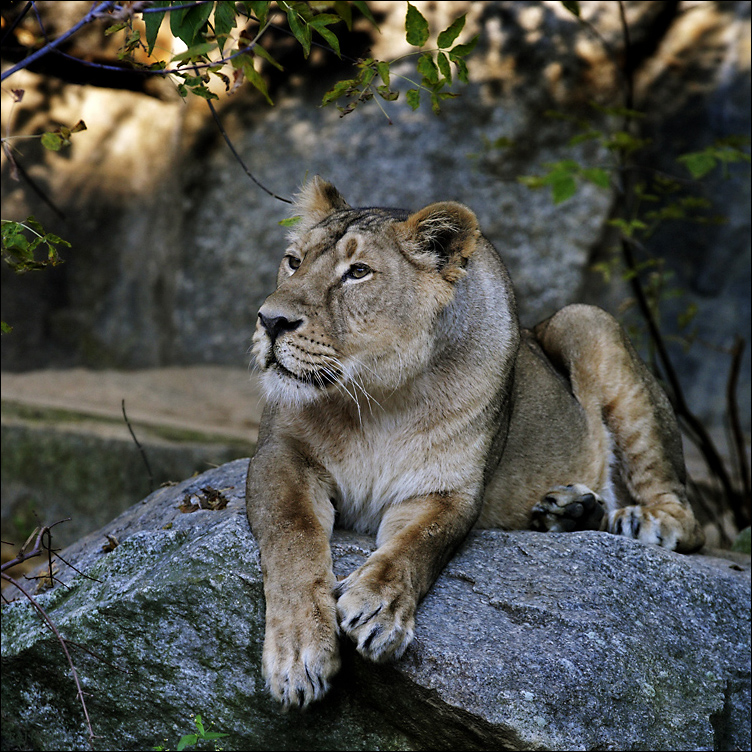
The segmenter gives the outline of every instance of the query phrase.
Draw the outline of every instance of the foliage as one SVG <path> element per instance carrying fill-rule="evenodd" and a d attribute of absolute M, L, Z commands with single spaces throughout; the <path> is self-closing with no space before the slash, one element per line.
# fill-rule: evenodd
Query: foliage
<path fill-rule="evenodd" d="M 129 18 L 110 28 L 108 33 L 125 30 L 125 41 L 119 55 L 136 66 L 157 73 L 174 75 L 178 79 L 177 90 L 183 96 L 191 93 L 209 100 L 219 98 L 208 86 L 212 75 L 220 78 L 228 91 L 233 92 L 244 79 L 253 86 L 273 105 L 266 83 L 257 66 L 259 59 L 283 71 L 282 66 L 260 42 L 271 25 L 270 15 L 274 6 L 285 14 L 290 33 L 301 45 L 305 58 L 309 57 L 313 45 L 320 45 L 342 59 L 339 35 L 341 23 L 351 32 L 353 7 L 377 29 L 377 24 L 366 2 L 224 2 L 184 3 L 179 0 L 163 0 L 139 11 L 143 16 L 145 27 L 145 42 Z M 465 59 L 473 50 L 477 37 L 464 44 L 454 44 L 464 28 L 465 15 L 458 18 L 437 36 L 437 50 L 422 50 L 430 35 L 429 24 L 417 8 L 408 2 L 405 29 L 407 42 L 418 49 L 416 68 L 421 83 L 399 75 L 414 86 L 406 92 L 406 101 L 413 110 L 420 106 L 421 91 L 428 93 L 433 111 L 439 113 L 441 100 L 458 95 L 445 90 L 452 82 L 452 63 L 461 82 L 468 83 L 468 71 Z M 392 88 L 392 66 L 400 59 L 390 62 L 366 58 L 351 61 L 356 69 L 355 77 L 340 81 L 323 96 L 322 105 L 330 104 L 344 97 L 351 100 L 347 105 L 339 108 L 343 116 L 376 95 L 389 102 L 399 98 L 399 92 Z M 163 61 L 144 66 L 138 62 L 136 53 L 141 50 L 150 58 L 155 50 L 159 30 L 168 13 L 171 33 L 186 45 L 187 50 L 172 57 L 171 63 L 178 66 L 168 71 Z M 233 67 L 233 80 L 220 70 L 227 62 Z M 235 30 L 239 23 L 245 24 L 239 34 Z"/>
<path fill-rule="evenodd" d="M 471 53 L 477 42 L 477 36 L 467 43 L 452 46 L 465 26 L 466 14 L 456 18 L 448 28 L 438 34 L 437 49 L 419 52 L 416 68 L 421 77 L 420 85 L 404 76 L 399 76 L 415 87 L 407 90 L 405 97 L 409 106 L 415 111 L 420 105 L 421 89 L 429 94 L 432 108 L 437 115 L 440 111 L 440 102 L 457 94 L 442 90 L 452 83 L 452 63 L 456 66 L 458 79 L 464 83 L 468 83 L 468 70 L 464 58 Z M 380 80 L 382 84 L 375 86 L 375 92 L 386 101 L 393 101 L 399 98 L 399 92 L 392 89 L 391 80 L 393 73 L 390 67 L 400 60 L 388 62 L 367 58 L 357 62 L 359 73 L 355 78 L 340 81 L 323 96 L 322 104 L 326 105 L 344 97 L 353 99 L 347 106 L 338 108 L 343 115 L 349 114 L 361 103 L 374 97 L 374 81 Z M 406 18 L 406 42 L 421 49 L 428 40 L 430 33 L 428 23 L 416 7 L 408 2 Z"/>
<path fill-rule="evenodd" d="M 70 243 L 51 233 L 47 233 L 41 225 L 35 220 L 33 216 L 29 216 L 24 222 L 16 222 L 2 219 L 2 250 L 4 260 L 18 273 L 41 269 L 61 263 L 57 248 L 58 244 L 70 247 Z M 36 259 L 35 251 L 40 245 L 45 245 L 47 249 L 47 259 Z M 30 233 L 34 237 L 29 238 L 26 233 Z"/>
<path fill-rule="evenodd" d="M 261 60 L 283 71 L 283 66 L 259 43 L 271 24 L 270 15 L 274 6 L 285 14 L 290 34 L 298 41 L 307 59 L 316 38 L 322 40 L 322 45 L 341 58 L 340 41 L 334 28 L 343 23 L 349 32 L 353 27 L 353 7 L 377 29 L 377 24 L 366 2 L 183 2 L 179 0 L 157 0 L 144 7 L 140 4 L 116 10 L 113 3 L 102 3 L 94 8 L 74 27 L 56 41 L 47 45 L 50 50 L 77 29 L 99 17 L 109 17 L 115 20 L 104 32 L 108 36 L 123 32 L 124 38 L 117 56 L 145 73 L 175 78 L 177 92 L 184 97 L 191 93 L 210 102 L 219 98 L 209 87 L 212 75 L 222 82 L 227 92 L 232 93 L 246 80 L 273 106 L 265 80 L 257 66 Z M 464 14 L 437 36 L 438 50 L 422 50 L 430 35 L 429 24 L 417 8 L 408 2 L 405 32 L 408 43 L 419 48 L 416 68 L 421 77 L 420 85 L 400 75 L 415 86 L 406 92 L 406 102 L 414 110 L 420 106 L 421 90 L 429 93 L 432 109 L 438 114 L 441 100 L 458 95 L 445 90 L 452 82 L 451 62 L 456 68 L 459 80 L 466 83 L 469 77 L 465 60 L 476 44 L 477 37 L 464 44 L 454 44 L 465 26 Z M 70 244 L 55 234 L 46 231 L 32 216 L 24 222 L 2 220 L 2 258 L 19 273 L 61 263 L 57 246 Z M 388 102 L 399 98 L 399 92 L 392 88 L 392 65 L 396 63 L 367 58 L 352 61 L 357 73 L 355 77 L 338 83 L 323 96 L 322 106 L 344 98 L 352 100 L 340 109 L 343 116 L 377 95 Z M 38 135 L 2 138 L 2 145 L 11 165 L 13 178 L 18 179 L 15 158 L 10 145 L 16 138 L 39 138 L 46 149 L 56 151 L 71 144 L 72 135 L 87 129 L 85 123 L 81 121 L 71 127 L 64 126 Z M 151 59 L 156 49 L 160 28 L 168 17 L 171 34 L 186 45 L 187 49 L 171 58 L 169 69 L 163 60 L 145 64 L 139 61 L 139 54 Z M 12 89 L 13 105 L 22 100 L 24 90 Z M 138 13 L 144 18 L 143 35 L 133 22 Z M 39 259 L 34 253 L 42 245 L 48 250 L 46 259 Z M 232 79 L 222 70 L 226 63 L 232 67 Z M 12 328 L 2 321 L 2 332 L 9 332 Z M 3 73 L 3 79 L 15 72 L 14 68 Z M 44 49 L 33 54 L 38 57 Z"/>
<path fill-rule="evenodd" d="M 209 731 L 205 730 L 201 715 L 195 715 L 194 722 L 198 732 L 182 736 L 176 748 L 177 752 L 180 752 L 185 749 L 196 746 L 200 740 L 208 741 L 215 740 L 229 736 L 229 734 Z M 159 745 L 153 748 L 157 752 L 162 752 L 166 750 L 165 746 Z M 214 749 L 219 749 L 216 745 Z"/>
<path fill-rule="evenodd" d="M 61 245 L 71 247 L 70 243 L 52 232 L 47 232 L 32 215 L 23 222 L 2 219 L 2 259 L 17 273 L 24 273 L 29 271 L 42 269 L 62 263 L 57 247 Z M 25 138 L 39 138 L 43 146 L 52 152 L 71 145 L 71 138 L 73 134 L 86 130 L 85 121 L 81 120 L 71 128 L 62 126 L 52 131 Z M 2 138 L 2 145 L 11 167 L 11 174 L 16 177 L 17 167 L 11 145 L 12 137 Z M 12 91 L 14 105 L 22 100 L 24 92 L 20 88 Z M 47 251 L 46 258 L 38 258 L 35 252 L 41 246 L 45 246 Z M 13 329 L 3 320 L 0 325 L 1 333 L 9 333 Z"/>
<path fill-rule="evenodd" d="M 749 140 L 738 135 L 721 139 L 699 151 L 680 155 L 676 160 L 692 177 L 667 175 L 639 164 L 635 158 L 650 142 L 634 134 L 644 114 L 633 108 L 634 85 L 627 64 L 632 52 L 624 5 L 620 0 L 619 7 L 625 48 L 619 62 L 625 89 L 625 106 L 607 108 L 594 104 L 594 108 L 616 120 L 618 126 L 606 131 L 595 129 L 587 118 L 581 119 L 560 112 L 549 112 L 549 116 L 571 122 L 579 132 L 568 142 L 571 147 L 593 140 L 608 154 L 609 162 L 606 166 L 587 167 L 572 158 L 546 164 L 544 175 L 518 177 L 519 181 L 533 189 L 550 187 L 554 204 L 560 204 L 573 197 L 584 181 L 615 191 L 616 198 L 609 223 L 617 235 L 617 241 L 611 259 L 594 266 L 608 282 L 618 273 L 631 287 L 635 297 L 627 304 L 637 306 L 647 332 L 652 364 L 663 380 L 683 429 L 700 450 L 712 476 L 717 479 L 739 529 L 750 524 L 750 476 L 735 394 L 744 343 L 740 338 L 729 352 L 731 363 L 727 388 L 727 411 L 732 439 L 733 464 L 736 469 L 736 483 L 705 427 L 688 407 L 661 328 L 661 306 L 668 300 L 682 295 L 683 291 L 672 286 L 673 273 L 666 268 L 665 258 L 650 252 L 646 243 L 660 227 L 677 220 L 698 223 L 721 223 L 726 218 L 708 214 L 712 203 L 696 191 L 698 182 L 720 167 L 724 177 L 728 177 L 730 164 L 750 161 Z M 687 348 L 694 339 L 693 332 L 685 332 L 697 313 L 697 305 L 691 302 L 678 316 L 677 323 Z M 583 23 L 578 2 L 563 2 L 564 6 Z M 487 146 L 505 148 L 511 145 L 505 138 Z"/>

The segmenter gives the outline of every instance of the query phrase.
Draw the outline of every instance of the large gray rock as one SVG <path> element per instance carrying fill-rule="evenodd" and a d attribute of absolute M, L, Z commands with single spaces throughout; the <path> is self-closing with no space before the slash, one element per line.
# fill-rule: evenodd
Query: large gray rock
<path fill-rule="evenodd" d="M 97 654 L 73 650 L 100 749 L 148 749 L 162 742 L 170 746 L 193 729 L 192 712 L 231 736 L 221 741 L 224 749 L 749 749 L 750 579 L 748 567 L 702 556 L 682 556 L 605 534 L 472 533 L 419 608 L 415 641 L 399 663 L 379 666 L 364 662 L 345 644 L 344 666 L 329 697 L 302 714 L 282 714 L 264 691 L 259 666 L 263 634 L 263 594 L 257 554 L 243 511 L 245 460 L 238 460 L 172 487 L 161 489 L 103 528 L 62 552 L 89 580 L 62 566 L 60 578 L 68 583 L 38 597 L 65 637 Z M 3 605 L 2 658 L 3 733 L 6 745 L 32 749 L 80 749 L 86 745 L 86 733 L 72 680 L 59 647 L 26 601 Z M 362 563 L 374 547 L 370 539 L 338 530 L 332 539 L 336 574 L 343 575 Z M 225 509 L 180 513 L 179 502 L 210 487 L 220 491 L 228 502 Z M 109 533 L 121 542 L 109 554 L 101 551 Z"/>

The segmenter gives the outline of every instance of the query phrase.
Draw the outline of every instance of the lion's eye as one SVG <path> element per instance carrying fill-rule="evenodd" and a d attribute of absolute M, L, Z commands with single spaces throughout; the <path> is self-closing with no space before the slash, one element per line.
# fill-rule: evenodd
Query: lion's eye
<path fill-rule="evenodd" d="M 351 265 L 345 276 L 354 279 L 362 279 L 366 277 L 372 271 L 370 267 L 365 264 L 361 263 L 358 263 Z"/>
<path fill-rule="evenodd" d="M 295 256 L 290 255 L 286 255 L 285 258 L 289 269 L 294 272 L 299 268 L 301 264 L 301 260 Z"/>

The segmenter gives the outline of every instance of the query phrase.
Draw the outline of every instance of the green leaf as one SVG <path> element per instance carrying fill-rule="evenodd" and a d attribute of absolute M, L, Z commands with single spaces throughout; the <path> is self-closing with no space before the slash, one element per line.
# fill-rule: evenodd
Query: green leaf
<path fill-rule="evenodd" d="M 334 2 L 334 10 L 346 24 L 348 31 L 352 31 L 352 13 L 350 3 L 343 0 L 338 0 Z"/>
<path fill-rule="evenodd" d="M 381 79 L 386 86 L 390 86 L 390 63 L 382 61 L 377 61 L 377 70 Z"/>
<path fill-rule="evenodd" d="M 464 14 L 458 18 L 445 30 L 439 34 L 437 42 L 439 48 L 444 49 L 450 47 L 459 35 L 465 24 L 466 14 Z"/>
<path fill-rule="evenodd" d="M 207 100 L 218 99 L 220 98 L 204 85 L 190 88 L 190 91 L 194 94 Z"/>
<path fill-rule="evenodd" d="M 232 2 L 221 2 L 215 2 L 214 15 L 214 29 L 219 45 L 220 50 L 222 50 L 229 34 L 235 28 L 236 20 L 235 4 Z"/>
<path fill-rule="evenodd" d="M 550 182 L 554 204 L 558 204 L 570 198 L 576 193 L 577 189 L 575 178 L 570 174 L 556 173 L 556 178 Z"/>
<path fill-rule="evenodd" d="M 364 0 L 353 0 L 352 5 L 354 5 L 369 22 L 373 24 L 377 31 L 380 31 L 378 25 L 369 8 L 367 4 Z"/>
<path fill-rule="evenodd" d="M 357 81 L 353 79 L 348 80 L 343 80 L 338 82 L 328 91 L 324 95 L 322 99 L 322 107 L 338 99 L 351 89 L 357 85 Z"/>
<path fill-rule="evenodd" d="M 464 44 L 458 45 L 448 51 L 449 56 L 452 61 L 456 63 L 456 58 L 460 58 L 465 57 L 471 53 L 477 44 L 479 36 L 477 35 L 468 42 Z"/>
<path fill-rule="evenodd" d="M 438 83 L 438 70 L 431 54 L 429 53 L 425 53 L 420 56 L 417 65 L 417 70 L 426 80 L 432 84 Z"/>
<path fill-rule="evenodd" d="M 47 149 L 53 151 L 59 151 L 63 145 L 64 139 L 57 133 L 51 132 L 47 132 L 42 135 L 41 140 L 42 145 Z"/>
<path fill-rule="evenodd" d="M 399 92 L 393 91 L 386 85 L 382 85 L 377 87 L 377 91 L 382 98 L 387 101 L 393 101 L 397 100 L 399 96 Z"/>
<path fill-rule="evenodd" d="M 202 31 L 207 28 L 207 23 L 213 8 L 214 3 L 208 2 L 203 4 L 188 8 L 183 12 L 175 12 L 171 13 L 171 29 L 174 35 L 180 39 L 190 48 L 200 36 Z M 173 25 L 173 19 L 177 20 Z"/>
<path fill-rule="evenodd" d="M 164 20 L 165 13 L 144 13 L 143 17 L 146 28 L 146 40 L 147 54 L 150 55 L 154 50 L 154 46 L 157 42 L 157 37 L 159 34 L 159 28 Z M 153 8 L 165 8 L 170 4 L 168 0 L 158 0 L 150 6 Z"/>
<path fill-rule="evenodd" d="M 643 139 L 636 137 L 625 131 L 616 131 L 613 135 L 605 144 L 606 148 L 612 151 L 620 150 L 626 153 L 630 153 L 638 150 L 650 143 L 650 139 Z"/>
<path fill-rule="evenodd" d="M 338 23 L 342 20 L 338 15 L 325 13 L 321 13 L 312 17 L 309 23 L 312 27 L 317 28 L 327 26 Z"/>
<path fill-rule="evenodd" d="M 3 333 L 8 334 L 6 333 L 11 333 L 13 329 L 14 328 L 10 326 L 4 321 L 0 321 L 0 328 L 2 332 Z"/>
<path fill-rule="evenodd" d="M 311 22 L 310 27 L 315 29 L 324 39 L 329 45 L 338 57 L 341 58 L 338 36 L 324 26 L 319 27 L 314 24 L 314 22 Z"/>
<path fill-rule="evenodd" d="M 172 58 L 171 62 L 177 62 L 202 57 L 214 49 L 218 46 L 216 42 L 203 42 L 191 47 L 185 51 L 176 55 Z"/>
<path fill-rule="evenodd" d="M 574 15 L 579 18 L 580 16 L 580 11 L 579 2 L 576 0 L 562 0 L 563 7 Z"/>
<path fill-rule="evenodd" d="M 607 169 L 599 168 L 586 168 L 581 171 L 582 176 L 589 181 L 598 186 L 604 188 L 610 188 L 610 175 Z"/>
<path fill-rule="evenodd" d="M 643 230 L 647 229 L 647 225 L 640 220 L 627 220 L 620 218 L 609 220 L 606 222 L 611 226 L 618 228 L 627 237 L 632 237 L 636 230 Z"/>
<path fill-rule="evenodd" d="M 252 12 L 256 17 L 262 27 L 266 24 L 266 20 L 271 3 L 268 1 L 256 1 L 252 0 L 246 4 L 251 7 L 250 8 Z"/>
<path fill-rule="evenodd" d="M 576 135 L 569 139 L 568 144 L 570 146 L 575 146 L 581 143 L 598 139 L 603 135 L 601 131 L 593 130 L 589 130 L 587 131 Z"/>
<path fill-rule="evenodd" d="M 295 9 L 288 7 L 287 12 L 287 16 L 290 29 L 295 37 L 302 46 L 304 51 L 305 58 L 309 57 L 311 44 L 311 31 L 309 27 L 301 18 Z"/>
<path fill-rule="evenodd" d="M 262 58 L 281 71 L 285 71 L 284 70 L 283 66 L 273 58 L 269 52 L 261 45 L 257 44 L 253 48 L 252 52 Z"/>
<path fill-rule="evenodd" d="M 45 232 L 41 224 L 31 215 L 25 220 L 23 224 L 31 229 L 40 235 L 44 235 Z"/>
<path fill-rule="evenodd" d="M 677 322 L 680 329 L 685 329 L 695 318 L 699 310 L 698 305 L 694 302 L 690 302 L 685 311 L 678 314 L 677 318 Z"/>
<path fill-rule="evenodd" d="M 177 752 L 182 752 L 186 747 L 193 746 L 197 743 L 199 737 L 195 734 L 189 734 L 181 737 L 176 748 Z"/>
<path fill-rule="evenodd" d="M 437 56 L 437 62 L 439 70 L 442 76 L 450 82 L 452 78 L 451 66 L 448 58 L 444 52 L 439 52 Z"/>
<path fill-rule="evenodd" d="M 282 226 L 289 227 L 293 226 L 299 223 L 302 219 L 302 215 L 296 215 L 291 217 L 280 220 L 278 224 Z"/>
<path fill-rule="evenodd" d="M 465 62 L 462 58 L 458 58 L 453 61 L 457 68 L 457 74 L 460 81 L 466 84 L 469 83 L 469 72 L 467 66 Z"/>
<path fill-rule="evenodd" d="M 263 78 L 253 65 L 251 61 L 243 65 L 243 70 L 247 80 L 263 95 L 269 104 L 273 106 L 273 102 L 270 97 L 267 88 L 266 83 Z"/>
<path fill-rule="evenodd" d="M 751 549 L 750 536 L 750 528 L 749 526 L 740 532 L 733 544 L 731 550 L 747 554 L 750 554 Z"/>
<path fill-rule="evenodd" d="M 201 715 L 197 714 L 195 717 L 194 721 L 197 728 L 201 737 L 203 738 L 205 734 L 205 730 L 202 721 Z"/>
<path fill-rule="evenodd" d="M 502 136 L 492 141 L 491 147 L 497 149 L 512 148 L 515 144 L 514 140 L 504 136 Z"/>
<path fill-rule="evenodd" d="M 416 7 L 407 2 L 407 12 L 405 25 L 406 31 L 406 41 L 413 46 L 422 47 L 426 42 L 429 36 L 429 27 L 427 21 Z"/>
<path fill-rule="evenodd" d="M 376 71 L 373 67 L 369 66 L 364 66 L 361 70 L 358 81 L 358 85 L 363 88 L 367 87 L 372 81 L 376 75 Z"/>
<path fill-rule="evenodd" d="M 406 92 L 406 100 L 408 104 L 412 110 L 417 110 L 420 105 L 420 94 L 419 90 L 415 89 L 411 89 Z"/>
<path fill-rule="evenodd" d="M 120 23 L 109 27 L 105 31 L 105 36 L 109 36 L 128 27 L 127 23 Z"/>
<path fill-rule="evenodd" d="M 704 151 L 686 154 L 679 157 L 677 161 L 682 162 L 696 180 L 703 177 L 715 168 L 717 161 L 715 156 L 707 150 Z"/>

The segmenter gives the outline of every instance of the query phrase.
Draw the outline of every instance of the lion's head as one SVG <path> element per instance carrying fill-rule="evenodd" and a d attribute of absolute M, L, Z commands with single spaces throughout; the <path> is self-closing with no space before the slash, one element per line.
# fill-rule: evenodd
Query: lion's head
<path fill-rule="evenodd" d="M 268 398 L 273 402 L 304 403 L 338 392 L 345 397 L 374 396 L 392 392 L 427 368 L 442 336 L 440 317 L 450 300 L 480 237 L 477 219 L 471 210 L 453 201 L 433 204 L 413 214 L 402 210 L 375 208 L 352 209 L 332 185 L 316 177 L 299 194 L 298 210 L 301 215 L 279 269 L 276 290 L 263 304 L 258 315 L 253 351 Z"/>

